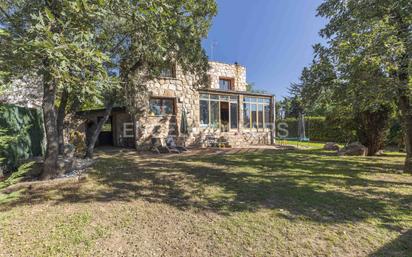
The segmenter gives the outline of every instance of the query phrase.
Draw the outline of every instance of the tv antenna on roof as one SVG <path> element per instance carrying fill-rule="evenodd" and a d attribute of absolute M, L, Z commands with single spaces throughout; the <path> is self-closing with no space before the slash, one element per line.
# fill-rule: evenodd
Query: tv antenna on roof
<path fill-rule="evenodd" d="M 213 40 L 211 44 L 211 60 L 214 60 L 214 51 L 217 46 L 218 46 L 218 42 L 215 40 Z"/>

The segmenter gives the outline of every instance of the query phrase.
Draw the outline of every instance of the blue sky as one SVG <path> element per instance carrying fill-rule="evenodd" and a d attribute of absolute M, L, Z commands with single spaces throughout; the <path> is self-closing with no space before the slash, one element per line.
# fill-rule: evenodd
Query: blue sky
<path fill-rule="evenodd" d="M 203 45 L 210 59 L 230 63 L 238 62 L 247 67 L 247 76 L 248 82 L 253 82 L 258 89 L 264 89 L 276 95 L 279 100 L 287 95 L 287 89 L 291 82 L 297 82 L 303 67 L 309 64 L 312 59 L 312 45 L 318 42 L 323 42 L 318 33 L 321 28 L 326 24 L 325 20 L 316 16 L 316 9 L 323 0 L 217 0 L 218 6 L 218 14 L 214 19 L 208 38 L 204 40 Z M 211 44 L 215 44 L 212 58 Z"/>

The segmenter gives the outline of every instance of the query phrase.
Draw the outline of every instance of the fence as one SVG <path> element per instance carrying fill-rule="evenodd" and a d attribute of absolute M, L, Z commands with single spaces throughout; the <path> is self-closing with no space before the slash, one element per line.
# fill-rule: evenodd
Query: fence
<path fill-rule="evenodd" d="M 42 156 L 45 150 L 44 145 L 44 135 L 42 114 L 39 110 L 26 108 L 10 105 L 0 104 L 0 167 L 4 167 L 6 171 L 14 171 L 18 166 L 20 161 L 35 156 Z"/>

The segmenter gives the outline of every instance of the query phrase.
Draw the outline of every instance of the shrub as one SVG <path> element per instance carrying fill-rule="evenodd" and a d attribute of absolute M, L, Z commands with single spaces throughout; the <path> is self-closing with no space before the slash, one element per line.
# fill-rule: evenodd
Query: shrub
<path fill-rule="evenodd" d="M 305 117 L 305 131 L 306 137 L 313 141 L 319 141 L 323 142 L 330 141 L 336 142 L 343 143 L 350 141 L 353 131 L 347 131 L 339 125 L 329 120 L 324 117 Z M 299 132 L 299 120 L 294 118 L 288 118 L 283 120 L 278 120 L 277 123 L 282 122 L 288 125 L 289 138 L 299 138 L 298 130 Z"/>
<path fill-rule="evenodd" d="M 83 156 L 86 150 L 86 141 L 85 134 L 81 132 L 77 131 L 71 131 L 69 135 L 69 143 L 73 145 L 75 148 L 75 152 L 77 156 Z"/>
<path fill-rule="evenodd" d="M 5 180 L 0 182 L 0 190 L 5 188 L 9 186 L 17 183 L 21 181 L 31 170 L 35 162 L 29 162 L 21 165 L 17 170 L 17 171 L 12 174 Z"/>

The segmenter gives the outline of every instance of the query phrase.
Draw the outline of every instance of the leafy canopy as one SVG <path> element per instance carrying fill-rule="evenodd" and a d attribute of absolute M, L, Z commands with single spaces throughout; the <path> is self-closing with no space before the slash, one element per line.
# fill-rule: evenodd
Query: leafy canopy
<path fill-rule="evenodd" d="M 0 1 L 0 40 L 3 46 L 0 50 L 0 68 L 3 72 L 2 77 L 6 80 L 11 80 L 17 77 L 28 76 L 42 76 L 46 73 L 52 77 L 54 83 L 58 90 L 75 91 L 78 98 L 85 98 L 96 95 L 100 87 L 111 86 L 112 82 L 108 79 L 105 64 L 110 59 L 97 47 L 97 43 L 105 32 L 97 28 L 107 13 L 104 7 L 104 1 L 100 0 L 68 1 L 39 1 L 17 0 L 19 1 Z"/>

